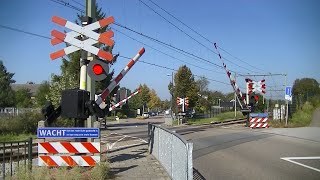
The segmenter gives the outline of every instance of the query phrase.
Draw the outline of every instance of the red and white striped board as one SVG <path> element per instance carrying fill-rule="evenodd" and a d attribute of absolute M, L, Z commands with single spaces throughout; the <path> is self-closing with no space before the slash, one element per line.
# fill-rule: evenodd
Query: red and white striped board
<path fill-rule="evenodd" d="M 58 166 L 93 166 L 100 161 L 100 155 L 81 155 L 83 156 L 71 155 L 74 154 L 81 153 L 100 154 L 100 142 L 39 142 L 38 145 L 38 158 L 39 156 L 38 165 L 41 166 L 55 167 Z M 53 155 L 58 154 L 60 155 Z"/>
<path fill-rule="evenodd" d="M 44 155 L 39 155 L 38 166 L 56 167 L 61 166 L 85 166 L 94 166 L 98 163 L 100 162 L 100 156 L 67 156 L 69 155 L 64 156 L 52 155 L 54 156 Z"/>
<path fill-rule="evenodd" d="M 38 144 L 38 153 L 50 153 L 54 154 L 65 153 L 100 153 L 100 143 L 98 142 L 41 142 L 39 143 Z"/>
<path fill-rule="evenodd" d="M 101 94 L 97 99 L 96 102 L 101 108 L 103 108 L 99 105 L 103 104 L 104 101 L 109 94 L 120 82 L 122 79 L 132 67 L 139 59 L 143 54 L 144 54 L 145 50 L 144 48 L 141 48 L 137 54 L 132 58 L 126 66 L 117 76 L 117 77 L 112 80 L 109 85 Z"/>
<path fill-rule="evenodd" d="M 266 117 L 251 117 L 250 119 L 250 123 L 261 123 L 259 122 L 263 123 L 268 122 L 268 118 Z"/>
<path fill-rule="evenodd" d="M 266 117 L 251 117 L 250 120 L 250 128 L 269 128 L 268 123 L 268 118 Z"/>
<path fill-rule="evenodd" d="M 254 123 L 250 124 L 250 128 L 269 128 L 268 123 L 268 122 L 264 123 Z"/>

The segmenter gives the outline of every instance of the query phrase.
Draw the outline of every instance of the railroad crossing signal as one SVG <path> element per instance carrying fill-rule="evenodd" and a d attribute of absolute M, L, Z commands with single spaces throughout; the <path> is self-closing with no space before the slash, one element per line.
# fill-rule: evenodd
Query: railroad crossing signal
<path fill-rule="evenodd" d="M 185 106 L 188 107 L 189 105 L 189 98 L 187 96 L 185 99 Z"/>
<path fill-rule="evenodd" d="M 108 61 L 112 61 L 113 57 L 111 53 L 105 51 L 93 46 L 94 44 L 98 43 L 103 43 L 112 46 L 115 42 L 111 39 L 114 33 L 110 30 L 104 33 L 100 34 L 93 31 L 94 30 L 108 25 L 114 22 L 114 18 L 112 16 L 101 20 L 83 27 L 71 22 L 57 16 L 52 16 L 52 22 L 70 29 L 74 31 L 66 33 L 66 34 L 56 30 L 52 30 L 50 34 L 54 37 L 51 41 L 51 44 L 54 45 L 59 44 L 63 41 L 72 45 L 65 48 L 50 54 L 51 59 L 53 60 L 71 53 L 82 49 L 98 56 L 103 59 L 105 59 Z M 75 38 L 80 36 L 85 36 L 89 38 L 83 41 Z"/>
<path fill-rule="evenodd" d="M 176 103 L 177 105 L 181 105 L 180 101 L 180 97 L 177 97 L 176 99 Z"/>
<path fill-rule="evenodd" d="M 106 78 L 109 72 L 109 67 L 108 63 L 104 61 L 99 59 L 95 59 L 95 60 L 90 61 L 88 65 L 88 74 L 93 80 L 97 81 L 101 81 Z"/>

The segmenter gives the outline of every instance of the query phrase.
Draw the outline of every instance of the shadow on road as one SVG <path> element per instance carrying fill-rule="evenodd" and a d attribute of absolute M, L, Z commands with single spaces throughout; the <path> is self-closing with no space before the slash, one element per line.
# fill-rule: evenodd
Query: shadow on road
<path fill-rule="evenodd" d="M 197 169 L 193 168 L 193 179 L 196 180 L 206 180 L 205 177 L 204 178 L 201 174 Z"/>

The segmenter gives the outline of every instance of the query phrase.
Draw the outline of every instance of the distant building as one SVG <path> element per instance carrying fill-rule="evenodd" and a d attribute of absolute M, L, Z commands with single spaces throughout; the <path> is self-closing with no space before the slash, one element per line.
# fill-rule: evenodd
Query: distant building
<path fill-rule="evenodd" d="M 37 94 L 38 89 L 40 86 L 40 84 L 28 83 L 26 84 L 11 84 L 11 88 L 15 91 L 17 91 L 21 89 L 29 89 L 31 94 L 31 99 L 34 99 L 36 96 L 36 92 Z"/>

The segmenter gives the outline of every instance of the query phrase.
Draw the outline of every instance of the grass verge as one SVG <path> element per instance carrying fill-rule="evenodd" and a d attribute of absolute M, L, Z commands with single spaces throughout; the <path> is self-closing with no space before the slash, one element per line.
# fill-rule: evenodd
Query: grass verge
<path fill-rule="evenodd" d="M 0 142 L 13 141 L 21 141 L 29 139 L 29 137 L 36 138 L 36 135 L 30 134 L 17 134 L 19 135 L 13 134 L 2 134 L 0 137 Z"/>
<path fill-rule="evenodd" d="M 273 120 L 269 122 L 269 126 L 271 127 L 278 128 L 283 128 L 287 127 L 291 128 L 296 127 L 302 127 L 309 126 L 312 120 L 312 116 L 315 109 L 311 104 L 307 102 L 307 103 L 304 104 L 301 110 L 299 110 L 295 113 L 293 115 L 288 121 L 288 126 L 285 125 L 285 121 L 279 122 L 281 121 L 273 121 Z"/>
<path fill-rule="evenodd" d="M 5 179 L 14 180 L 30 180 L 28 179 L 37 180 L 86 180 L 90 179 L 95 180 L 102 180 L 115 178 L 110 174 L 110 170 L 109 165 L 107 162 L 103 162 L 93 167 L 78 167 L 78 166 L 70 168 L 71 167 L 46 168 L 48 167 L 33 167 L 32 171 L 27 170 L 26 168 L 22 168 L 18 169 L 14 176 Z"/>
<path fill-rule="evenodd" d="M 226 113 L 222 113 L 212 118 L 198 119 L 188 119 L 188 123 L 186 124 L 191 125 L 199 125 L 213 122 L 217 122 L 233 119 L 235 119 L 234 114 L 234 112 L 224 112 Z M 244 118 L 244 117 L 241 112 L 237 112 L 236 117 L 238 119 Z"/>

